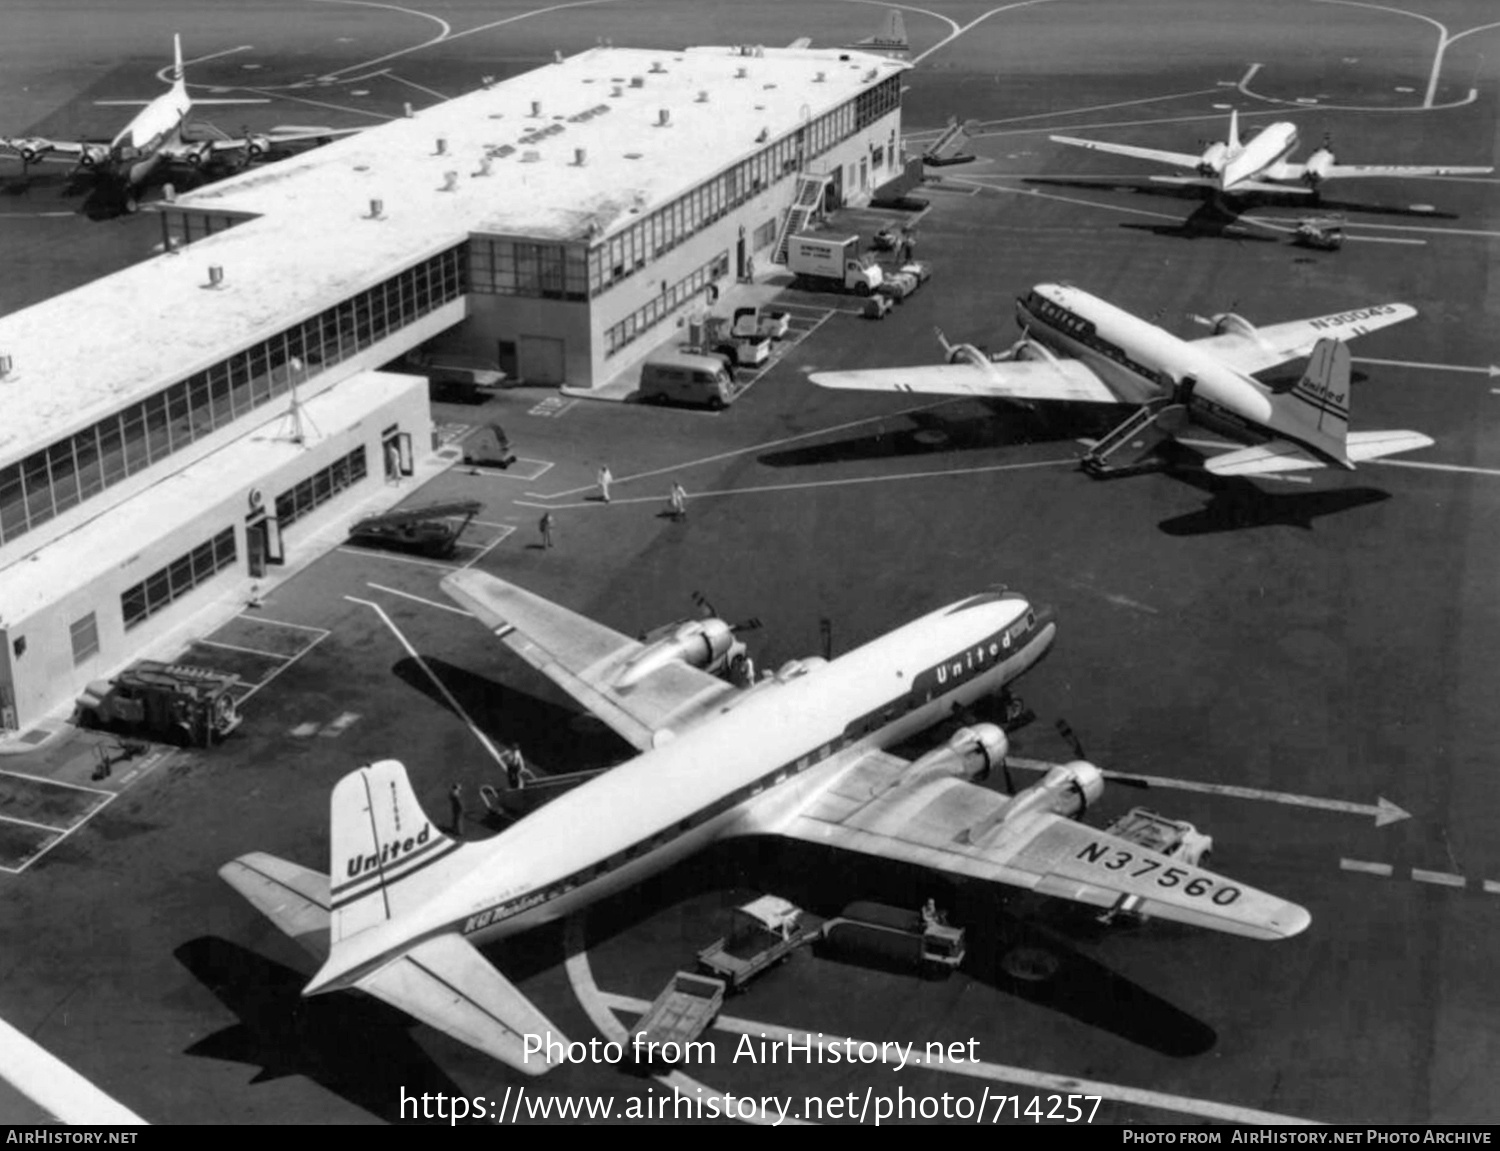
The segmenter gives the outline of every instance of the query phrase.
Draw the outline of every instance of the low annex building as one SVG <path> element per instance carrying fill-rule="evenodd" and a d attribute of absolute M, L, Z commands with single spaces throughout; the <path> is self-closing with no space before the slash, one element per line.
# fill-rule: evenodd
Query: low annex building
<path fill-rule="evenodd" d="M 420 467 L 434 448 L 425 379 L 377 370 L 421 344 L 494 360 L 514 380 L 586 393 L 636 368 L 715 287 L 769 265 L 801 205 L 859 203 L 900 172 L 901 62 L 850 50 L 702 47 L 676 51 L 600 47 L 162 203 L 164 254 L 0 320 L 0 668 L 0 734 L 23 727 L 174 634 L 210 602 L 245 594 L 270 566 L 316 547 L 317 530 Z"/>

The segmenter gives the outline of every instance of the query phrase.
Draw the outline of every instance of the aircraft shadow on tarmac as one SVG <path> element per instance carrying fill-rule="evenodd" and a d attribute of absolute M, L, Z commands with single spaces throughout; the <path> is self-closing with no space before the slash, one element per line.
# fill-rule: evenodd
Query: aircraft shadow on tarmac
<path fill-rule="evenodd" d="M 1071 179 L 1063 177 L 1026 177 L 1021 182 L 1031 186 L 1100 191 L 1123 191 L 1165 199 L 1203 202 L 1231 220 L 1237 215 L 1263 208 L 1294 208 L 1302 215 L 1326 215 L 1330 213 L 1356 213 L 1436 220 L 1457 220 L 1459 216 L 1452 212 L 1419 210 L 1407 205 L 1369 203 L 1333 198 L 1325 194 L 1313 196 L 1289 192 L 1284 194 L 1266 193 L 1234 194 L 1227 203 L 1214 204 L 1211 190 L 1193 185 L 1174 185 L 1155 182 L 1148 179 Z"/>
<path fill-rule="evenodd" d="M 1101 437 L 1120 422 L 1130 411 L 1129 406 L 1051 402 L 1030 410 L 1002 401 L 964 400 L 944 411 L 922 411 L 895 416 L 881 423 L 873 434 L 846 438 L 760 455 L 757 462 L 770 467 L 784 468 L 868 460 L 893 459 L 953 451 L 970 450 Z"/>
<path fill-rule="evenodd" d="M 1007 898 L 1032 899 L 986 883 L 958 883 L 915 866 L 773 837 L 751 837 L 723 842 L 589 911 L 588 935 L 592 941 L 607 938 L 688 899 L 731 889 L 774 893 L 821 917 L 831 917 L 852 901 L 874 899 L 893 906 L 918 908 L 930 897 L 949 912 L 950 921 L 967 927 L 967 954 L 961 971 L 969 978 L 1165 1055 L 1187 1057 L 1203 1054 L 1214 1046 L 1218 1035 L 1209 1025 L 1080 952 L 1063 933 L 1094 938 L 1108 930 L 1095 922 L 1093 909 L 1065 907 L 1040 913 L 1058 920 L 1059 930 L 1005 910 Z M 909 967 L 888 969 L 917 978 Z M 874 957 L 865 965 L 883 969 Z M 709 944 L 708 937 L 685 948 Z M 794 1020 L 767 1020 L 792 1026 Z"/>
<path fill-rule="evenodd" d="M 520 745 L 527 762 L 547 772 L 573 772 L 611 766 L 632 755 L 629 745 L 593 716 L 579 713 L 575 707 L 555 704 L 427 654 L 422 659 L 472 721 L 495 741 Z M 452 710 L 452 704 L 415 659 L 403 658 L 392 667 L 396 677 L 445 708 Z"/>
<path fill-rule="evenodd" d="M 401 1122 L 400 1099 L 425 1093 L 464 1094 L 412 1036 L 414 1021 L 395 1009 L 363 995 L 335 994 L 305 999 L 300 994 L 309 977 L 221 938 L 206 936 L 187 941 L 173 952 L 178 961 L 240 1020 L 188 1046 L 188 1055 L 259 1066 L 251 1082 L 257 1084 L 300 1075 L 387 1122 Z"/>
<path fill-rule="evenodd" d="M 1200 469 L 1175 469 L 1171 474 L 1180 481 L 1208 493 L 1210 499 L 1202 509 L 1162 521 L 1158 526 L 1163 533 L 1173 536 L 1189 536 L 1272 526 L 1290 526 L 1310 530 L 1314 519 L 1385 501 L 1391 497 L 1388 491 L 1366 487 L 1292 491 L 1270 491 L 1243 477 L 1221 477 Z"/>
<path fill-rule="evenodd" d="M 87 175 L 54 168 L 49 171 L 46 166 L 23 173 L 13 171 L 0 174 L 0 195 L 13 205 L 23 200 L 38 211 L 70 211 L 94 221 L 112 220 L 128 213 L 125 199 L 119 191 Z M 174 173 L 170 181 L 153 176 L 137 192 L 143 203 L 148 196 L 164 196 L 163 187 L 170 182 L 177 192 L 188 192 L 229 173 L 216 169 L 210 173 L 195 174 L 186 172 Z"/>

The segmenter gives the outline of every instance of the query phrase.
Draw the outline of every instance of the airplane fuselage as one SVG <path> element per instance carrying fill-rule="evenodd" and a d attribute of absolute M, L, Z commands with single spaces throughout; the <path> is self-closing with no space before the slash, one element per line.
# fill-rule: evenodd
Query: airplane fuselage
<path fill-rule="evenodd" d="M 1264 176 L 1274 176 L 1273 169 L 1285 160 L 1298 145 L 1298 134 L 1296 126 L 1289 122 L 1278 122 L 1268 126 L 1227 158 L 1219 177 L 1219 189 L 1223 192 L 1233 192 L 1237 184 Z"/>
<path fill-rule="evenodd" d="M 131 190 L 145 182 L 163 159 L 162 149 L 168 145 L 181 142 L 181 128 L 191 110 L 192 102 L 181 82 L 153 100 L 118 133 L 109 146 L 108 158 L 101 166 L 105 174 Z"/>
<path fill-rule="evenodd" d="M 337 969 L 324 968 L 305 994 L 344 988 L 425 938 L 456 931 L 478 945 L 546 923 L 649 877 L 724 836 L 770 830 L 792 815 L 870 750 L 900 743 L 1018 677 L 1047 653 L 1056 633 L 1050 612 L 1011 592 L 971 596 L 833 660 L 797 661 L 728 701 L 715 716 L 553 801 L 490 841 L 453 849 L 472 860 L 447 892 L 419 911 L 361 932 L 342 942 Z M 333 861 L 332 899 L 359 898 L 361 860 Z"/>
<path fill-rule="evenodd" d="M 1180 338 L 1116 306 L 1069 285 L 1042 284 L 1017 301 L 1017 322 L 1031 337 L 1061 355 L 1082 360 L 1125 403 L 1140 404 L 1172 395 L 1178 385 L 1190 379 L 1195 382 L 1186 404 L 1189 419 L 1204 429 L 1250 446 L 1284 436 L 1306 443 L 1298 428 L 1277 411 L 1269 388 L 1220 360 L 1215 354 Z M 1326 455 L 1315 444 L 1305 444 L 1320 456 Z"/>

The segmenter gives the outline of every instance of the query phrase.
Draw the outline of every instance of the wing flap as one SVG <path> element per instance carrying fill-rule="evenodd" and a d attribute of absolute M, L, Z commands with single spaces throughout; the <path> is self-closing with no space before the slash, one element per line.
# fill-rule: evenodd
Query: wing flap
<path fill-rule="evenodd" d="M 1030 401 L 1057 401 L 1113 403 L 1122 402 L 1088 367 L 1076 360 L 992 362 L 983 366 L 970 363 L 813 373 L 809 377 L 813 383 L 824 388 L 869 391 L 891 391 L 918 394 L 957 395 Z"/>
<path fill-rule="evenodd" d="M 226 864 L 218 871 L 221 877 L 282 931 L 320 960 L 328 958 L 331 898 L 329 878 L 325 875 L 264 853 L 250 853 Z"/>
<path fill-rule="evenodd" d="M 1252 374 L 1310 355 L 1319 339 L 1332 339 L 1343 342 L 1412 318 L 1417 315 L 1416 309 L 1404 303 L 1387 303 L 1324 316 L 1267 325 L 1254 329 L 1253 336 L 1238 330 L 1200 338 L 1190 343 L 1211 352 L 1239 371 Z"/>
<path fill-rule="evenodd" d="M 1288 441 L 1281 440 L 1224 453 L 1206 460 L 1204 467 L 1212 474 L 1226 476 L 1244 476 L 1268 474 L 1327 467 L 1326 463 L 1299 446 Z"/>
<path fill-rule="evenodd" d="M 526 1054 L 525 1036 L 547 1036 L 566 1045 L 567 1039 L 523 994 L 457 934 L 446 934 L 427 940 L 356 984 L 359 988 L 457 1040 L 478 1049 L 526 1075 L 542 1075 L 554 1065 L 541 1053 Z"/>
<path fill-rule="evenodd" d="M 649 749 L 668 731 L 680 730 L 706 715 L 735 688 L 707 672 L 673 659 L 621 687 L 616 684 L 632 658 L 643 650 L 642 643 L 485 573 L 465 569 L 445 577 L 441 586 L 450 597 L 470 610 L 512 650 L 639 750 Z"/>
<path fill-rule="evenodd" d="M 1053 142 L 1076 147 L 1162 163 L 1183 168 L 1196 170 L 1201 160 L 1201 156 L 1121 144 L 1096 141 L 1057 135 L 1052 135 L 1048 138 Z"/>

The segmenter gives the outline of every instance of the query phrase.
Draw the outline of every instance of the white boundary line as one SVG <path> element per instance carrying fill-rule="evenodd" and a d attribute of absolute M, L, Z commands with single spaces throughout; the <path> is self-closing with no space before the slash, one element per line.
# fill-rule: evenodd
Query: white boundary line
<path fill-rule="evenodd" d="M 312 626 L 265 618 L 257 615 L 252 615 L 246 612 L 242 612 L 236 618 L 259 623 L 308 631 L 320 632 L 324 637 L 329 633 L 328 629 Z"/>
<path fill-rule="evenodd" d="M 254 684 L 248 690 L 237 702 L 241 705 L 259 691 L 271 683 L 325 639 L 331 632 L 325 631 L 298 652 L 289 657 L 281 657 L 283 661 L 282 665 L 274 670 L 270 675 Z"/>
<path fill-rule="evenodd" d="M 375 590 L 414 601 L 433 608 L 448 611 L 469 618 L 474 618 L 473 613 L 466 611 L 451 604 L 447 604 L 419 596 L 397 589 L 367 581 L 366 586 Z"/>
<path fill-rule="evenodd" d="M 145 1125 L 147 1121 L 120 1103 L 93 1083 L 4 1020 L 0 1020 L 0 1074 L 22 1094 L 47 1112 L 70 1124 L 110 1126 L 123 1125 Z"/>
<path fill-rule="evenodd" d="M 334 549 L 340 553 L 362 557 L 376 557 L 396 562 L 418 565 L 448 571 L 460 570 L 458 566 L 392 554 L 378 549 L 360 549 L 345 547 Z"/>
<path fill-rule="evenodd" d="M 113 791 L 30 774 L 9 769 L 0 769 L 0 775 L 8 775 L 36 782 L 83 791 L 106 796 L 113 796 L 118 793 Z"/>
<path fill-rule="evenodd" d="M 192 641 L 190 645 L 195 644 L 200 644 L 259 656 L 280 661 L 289 658 L 285 653 L 275 653 L 220 641 L 200 638 Z"/>

